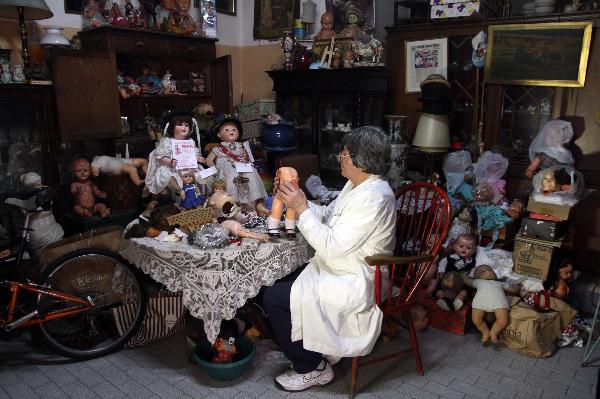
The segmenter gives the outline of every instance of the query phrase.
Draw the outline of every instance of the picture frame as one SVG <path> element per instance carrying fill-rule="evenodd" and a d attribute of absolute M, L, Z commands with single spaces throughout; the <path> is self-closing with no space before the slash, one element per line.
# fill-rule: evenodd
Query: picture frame
<path fill-rule="evenodd" d="M 592 32 L 592 22 L 556 22 L 554 23 L 495 25 L 489 26 L 488 35 L 487 62 L 485 67 L 484 78 L 486 83 L 499 84 L 537 86 L 584 87 Z"/>
<path fill-rule="evenodd" d="M 428 40 L 406 41 L 405 46 L 405 93 L 417 93 L 421 92 L 420 83 L 432 74 L 438 74 L 443 75 L 447 80 L 448 58 L 448 38 L 437 38 Z"/>
<path fill-rule="evenodd" d="M 293 27 L 294 19 L 300 18 L 299 5 L 301 0 L 255 0 L 254 5 L 254 16 L 253 35 L 254 39 L 264 39 L 277 40 L 281 38 L 286 31 L 292 31 Z"/>
<path fill-rule="evenodd" d="M 216 9 L 218 13 L 226 14 L 229 15 L 236 16 L 237 12 L 237 0 L 216 0 Z"/>

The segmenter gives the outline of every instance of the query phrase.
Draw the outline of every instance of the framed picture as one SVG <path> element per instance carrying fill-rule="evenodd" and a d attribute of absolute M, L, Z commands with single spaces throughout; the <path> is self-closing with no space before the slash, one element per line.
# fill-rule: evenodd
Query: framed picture
<path fill-rule="evenodd" d="M 411 41 L 406 41 L 405 62 L 405 77 L 406 84 L 405 91 L 408 93 L 417 93 L 421 91 L 420 87 L 420 83 L 432 74 L 440 74 L 447 78 L 447 62 L 448 58 L 447 51 L 447 38 L 440 38 L 427 40 Z"/>
<path fill-rule="evenodd" d="M 543 86 L 584 87 L 592 29 L 592 22 L 559 22 L 555 23 L 525 24 L 489 26 L 487 60 L 485 68 L 485 83 L 492 83 L 516 85 Z"/>
<path fill-rule="evenodd" d="M 215 0 L 202 0 L 200 10 L 200 16 L 202 28 L 202 36 L 210 38 L 217 38 L 217 18 L 215 4 Z"/>
<path fill-rule="evenodd" d="M 292 31 L 294 19 L 299 17 L 299 4 L 300 0 L 255 0 L 254 7 L 254 16 L 253 35 L 255 39 L 280 39 L 285 31 Z"/>
<path fill-rule="evenodd" d="M 216 0 L 216 9 L 218 13 L 221 13 L 230 15 L 235 16 L 237 11 L 237 0 Z"/>
<path fill-rule="evenodd" d="M 362 13 L 362 20 L 358 22 L 360 27 L 364 30 L 371 28 L 375 28 L 375 0 L 360 0 L 356 1 L 342 0 L 325 0 L 326 10 L 332 12 L 334 15 L 334 30 L 339 33 L 348 25 L 347 14 L 348 16 L 348 10 L 352 8 L 357 9 Z"/>
<path fill-rule="evenodd" d="M 81 15 L 82 14 L 83 6 L 83 1 L 81 0 L 64 0 L 64 5 L 65 13 L 70 14 L 77 14 Z"/>

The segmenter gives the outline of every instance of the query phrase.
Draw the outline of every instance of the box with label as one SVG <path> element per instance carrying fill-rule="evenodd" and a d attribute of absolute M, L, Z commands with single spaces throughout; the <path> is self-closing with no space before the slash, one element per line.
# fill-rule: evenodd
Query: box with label
<path fill-rule="evenodd" d="M 555 217 L 561 220 L 568 220 L 571 215 L 571 212 L 573 208 L 565 205 L 560 205 L 541 202 L 537 201 L 530 195 L 527 206 L 527 210 L 539 214 L 546 215 Z"/>
<path fill-rule="evenodd" d="M 255 101 L 248 103 L 238 105 L 237 109 L 238 115 L 239 120 L 242 122 L 261 119 L 261 117 L 270 113 L 276 113 L 276 105 L 275 100 L 269 99 L 260 99 Z"/>
<path fill-rule="evenodd" d="M 544 281 L 548 274 L 549 269 L 553 254 L 556 248 L 561 246 L 562 242 L 545 241 L 529 238 L 521 237 L 516 237 L 513 253 L 514 271 L 522 276 L 532 277 Z"/>
<path fill-rule="evenodd" d="M 470 2 L 453 3 L 449 4 L 433 5 L 431 6 L 430 15 L 430 19 L 440 19 L 445 18 L 464 17 L 477 16 L 479 13 L 480 5 L 479 1 L 468 1 Z"/>
<path fill-rule="evenodd" d="M 524 217 L 522 224 L 520 234 L 523 237 L 534 238 L 542 240 L 554 241 L 564 237 L 567 226 L 567 221 L 553 221 L 536 219 L 528 217 Z"/>

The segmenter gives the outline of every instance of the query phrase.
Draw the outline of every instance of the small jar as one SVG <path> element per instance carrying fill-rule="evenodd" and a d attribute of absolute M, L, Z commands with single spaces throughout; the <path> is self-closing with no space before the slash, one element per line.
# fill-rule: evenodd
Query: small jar
<path fill-rule="evenodd" d="M 306 28 L 301 19 L 296 19 L 294 20 L 293 33 L 297 40 L 302 40 L 306 38 Z"/>

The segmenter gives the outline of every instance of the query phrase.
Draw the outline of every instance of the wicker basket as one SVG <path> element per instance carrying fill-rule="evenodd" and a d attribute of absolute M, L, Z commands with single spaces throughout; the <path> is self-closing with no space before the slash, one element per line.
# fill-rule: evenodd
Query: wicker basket
<path fill-rule="evenodd" d="M 211 208 L 198 208 L 187 211 L 185 211 L 167 218 L 167 221 L 170 226 L 174 226 L 177 225 L 186 230 L 190 232 L 194 231 L 199 227 L 204 224 L 211 223 L 213 218 L 213 212 Z"/>

